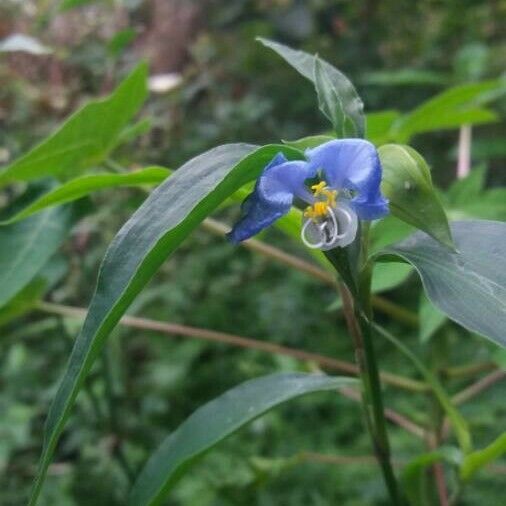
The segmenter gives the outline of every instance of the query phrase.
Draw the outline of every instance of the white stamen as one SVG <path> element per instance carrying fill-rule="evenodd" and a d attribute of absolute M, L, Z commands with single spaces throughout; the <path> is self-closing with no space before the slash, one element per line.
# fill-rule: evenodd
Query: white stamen
<path fill-rule="evenodd" d="M 341 201 L 336 208 L 328 208 L 327 216 L 322 221 L 316 221 L 311 218 L 305 218 L 301 232 L 301 239 L 306 246 L 313 249 L 329 250 L 338 247 L 344 247 L 350 244 L 355 238 L 358 227 L 358 219 L 356 214 L 349 206 L 346 202 Z"/>

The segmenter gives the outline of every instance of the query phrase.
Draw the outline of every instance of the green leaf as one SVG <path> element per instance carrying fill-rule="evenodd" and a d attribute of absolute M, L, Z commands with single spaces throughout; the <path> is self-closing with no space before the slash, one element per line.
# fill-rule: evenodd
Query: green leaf
<path fill-rule="evenodd" d="M 420 300 L 419 313 L 419 319 L 420 323 L 419 332 L 419 338 L 422 343 L 427 343 L 430 339 L 445 322 L 447 317 L 440 311 L 428 300 L 426 296 L 422 293 Z"/>
<path fill-rule="evenodd" d="M 294 148 L 303 151 L 306 149 L 316 147 L 324 143 L 335 139 L 336 138 L 329 135 L 315 135 L 309 136 L 292 141 L 282 140 L 283 144 Z"/>
<path fill-rule="evenodd" d="M 356 135 L 353 123 L 349 127 L 347 117 L 340 97 L 329 76 L 327 71 L 319 58 L 315 55 L 314 66 L 314 81 L 320 110 L 330 121 L 338 137 L 343 138 Z"/>
<path fill-rule="evenodd" d="M 453 219 L 464 219 L 475 218 L 502 221 L 506 221 L 506 188 L 493 188 L 482 193 L 478 199 L 470 200 L 466 203 L 462 202 L 458 207 L 448 210 Z"/>
<path fill-rule="evenodd" d="M 129 27 L 115 33 L 112 37 L 107 43 L 107 48 L 109 53 L 114 57 L 118 57 L 135 38 L 137 35 L 137 31 L 130 27 Z"/>
<path fill-rule="evenodd" d="M 467 177 L 456 181 L 451 186 L 445 196 L 450 208 L 448 212 L 452 219 L 465 219 L 474 218 L 495 220 L 502 221 L 506 221 L 506 188 L 499 188 L 485 189 L 486 177 L 486 166 L 483 165 L 472 169 Z"/>
<path fill-rule="evenodd" d="M 382 253 L 398 255 L 413 265 L 420 275 L 427 295 L 433 304 L 450 318 L 471 331 L 481 334 L 501 346 L 506 346 L 506 268 L 506 224 L 501 222 L 480 220 L 454 222 L 451 226 L 457 252 L 453 252 L 439 244 L 424 233 L 418 232 L 402 242 L 386 248 Z"/>
<path fill-rule="evenodd" d="M 465 457 L 461 467 L 461 476 L 463 480 L 468 480 L 480 469 L 491 462 L 497 459 L 506 453 L 506 432 L 503 432 L 500 436 L 484 449 L 473 452 Z"/>
<path fill-rule="evenodd" d="M 119 134 L 140 108 L 147 95 L 146 82 L 147 66 L 141 63 L 116 89 L 109 97 L 89 103 L 70 117 L 57 131 L 26 154 L 12 163 L 0 172 L 0 186 L 19 180 L 26 181 L 50 176 L 55 177 L 66 177 L 79 174 L 88 168 L 101 162 L 115 145 Z"/>
<path fill-rule="evenodd" d="M 35 306 L 42 296 L 46 288 L 46 283 L 44 279 L 40 278 L 36 278 L 30 282 L 13 297 L 9 301 L 9 302 L 0 308 L 0 326 L 4 325 L 10 321 L 22 315 L 30 310 Z"/>
<path fill-rule="evenodd" d="M 80 177 L 72 180 L 54 189 L 40 197 L 8 219 L 4 221 L 0 221 L 0 225 L 7 225 L 24 219 L 46 208 L 62 204 L 79 199 L 99 190 L 109 188 L 127 186 L 135 186 L 149 184 L 157 184 L 161 182 L 169 175 L 170 170 L 160 167 L 150 167 L 138 171 L 122 174 L 98 174 Z"/>
<path fill-rule="evenodd" d="M 278 152 L 283 152 L 289 159 L 302 158 L 302 152 L 282 145 L 270 145 L 259 148 L 244 144 L 229 144 L 208 151 L 187 162 L 162 184 L 156 188 L 118 233 L 108 249 L 100 268 L 96 291 L 91 301 L 88 313 L 80 334 L 76 340 L 68 366 L 48 415 L 45 432 L 45 442 L 30 503 L 35 505 L 57 442 L 83 381 L 108 336 L 128 307 L 164 261 L 197 226 L 223 201 L 244 185 L 258 176 L 266 165 Z"/>
<path fill-rule="evenodd" d="M 451 205 L 457 207 L 468 203 L 480 198 L 485 186 L 486 174 L 486 166 L 482 164 L 482 166 L 474 168 L 465 178 L 456 180 L 449 189 L 446 195 Z"/>
<path fill-rule="evenodd" d="M 389 262 L 387 263 L 376 263 L 372 274 L 371 287 L 371 292 L 374 294 L 384 292 L 395 288 L 407 280 L 414 269 L 409 264 L 396 262 Z M 338 295 L 335 299 L 326 309 L 328 311 L 336 311 L 342 308 L 342 298 Z"/>
<path fill-rule="evenodd" d="M 370 230 L 370 242 L 369 249 L 370 255 L 380 251 L 385 247 L 395 242 L 399 242 L 407 237 L 411 234 L 416 231 L 416 228 L 390 214 L 383 219 L 372 222 Z"/>
<path fill-rule="evenodd" d="M 478 107 L 496 98 L 506 91 L 506 82 L 499 80 L 491 80 L 483 82 L 467 84 L 456 86 L 437 95 L 421 105 L 410 113 L 399 118 L 395 123 L 393 130 L 399 142 L 403 143 L 408 142 L 411 137 L 416 134 L 441 129 L 455 128 L 465 124 L 480 124 L 492 122 L 497 120 L 497 115 L 489 110 Z"/>
<path fill-rule="evenodd" d="M 37 274 L 35 278 L 31 281 L 3 306 L 0 309 L 0 326 L 5 324 L 16 318 L 21 316 L 31 310 L 38 305 L 45 293 L 61 280 L 66 273 L 68 268 L 67 261 L 63 254 L 56 254 L 49 260 Z M 26 325 L 22 327 L 25 329 Z"/>
<path fill-rule="evenodd" d="M 379 148 L 379 155 L 383 169 L 382 191 L 390 201 L 389 205 L 391 213 L 398 218 L 424 231 L 448 247 L 453 248 L 453 243 L 445 212 L 433 186 L 429 168 L 424 160 L 413 148 L 401 145 L 389 144 Z"/>
<path fill-rule="evenodd" d="M 99 0 L 62 0 L 59 9 L 60 13 L 61 12 L 73 9 L 82 6 L 97 2 Z"/>
<path fill-rule="evenodd" d="M 350 80 L 332 65 L 325 61 L 320 59 L 321 65 L 321 72 L 318 73 L 320 78 L 325 81 L 326 94 L 332 94 L 339 98 L 346 121 L 344 125 L 338 124 L 337 131 L 345 131 L 347 137 L 364 137 L 365 123 L 363 111 L 363 103 Z M 315 63 L 315 57 L 305 52 L 292 49 L 282 44 L 263 38 L 257 38 L 263 45 L 273 50 L 302 75 L 316 86 Z M 317 87 L 318 94 L 322 93 L 322 90 L 318 91 Z"/>
<path fill-rule="evenodd" d="M 215 445 L 260 415 L 282 403 L 305 394 L 322 391 L 335 390 L 356 381 L 349 378 L 334 378 L 319 374 L 281 373 L 250 380 L 228 391 L 224 394 L 201 407 L 195 412 L 167 438 L 151 457 L 141 472 L 131 492 L 128 504 L 132 506 L 153 506 L 161 503 L 175 483 L 187 470 L 193 464 Z"/>
<path fill-rule="evenodd" d="M 74 215 L 69 208 L 53 208 L 30 218 L 21 223 L 17 223 L 0 229 L 0 282 L 0 307 L 5 304 L 28 284 L 37 274 L 60 245 L 68 233 L 73 223 Z"/>
<path fill-rule="evenodd" d="M 390 130 L 395 121 L 400 117 L 400 112 L 393 110 L 387 110 L 385 111 L 380 111 L 366 114 L 366 121 L 367 127 L 366 134 L 366 138 L 376 145 L 384 144 L 391 141 Z"/>
<path fill-rule="evenodd" d="M 131 125 L 127 125 L 119 134 L 111 150 L 112 151 L 121 145 L 132 141 L 150 130 L 152 126 L 152 122 L 150 118 L 144 118 Z"/>
<path fill-rule="evenodd" d="M 443 460 L 447 461 L 455 465 L 459 465 L 461 460 L 461 453 L 457 448 L 451 447 L 442 447 L 432 452 L 423 454 L 418 456 L 405 466 L 402 472 L 401 477 L 402 484 L 408 498 L 411 506 L 430 506 L 433 504 L 428 496 L 429 486 L 428 488 L 426 469 L 430 465 Z"/>
<path fill-rule="evenodd" d="M 506 372 L 506 349 L 504 348 L 496 348 L 496 349 L 492 351 L 491 357 L 493 361 L 499 368 L 505 370 Z"/>
<path fill-rule="evenodd" d="M 406 280 L 413 270 L 409 264 L 393 262 L 389 263 L 380 263 L 376 264 L 373 271 L 371 289 L 372 293 L 378 293 L 392 289 L 398 286 Z"/>

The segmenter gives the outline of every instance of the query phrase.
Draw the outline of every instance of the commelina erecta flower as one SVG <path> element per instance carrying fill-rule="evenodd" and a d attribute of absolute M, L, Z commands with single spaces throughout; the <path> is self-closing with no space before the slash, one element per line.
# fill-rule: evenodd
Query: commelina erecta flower
<path fill-rule="evenodd" d="M 343 139 L 330 141 L 305 151 L 306 160 L 288 161 L 282 153 L 278 153 L 265 168 L 257 181 L 253 192 L 246 198 L 241 207 L 242 216 L 228 235 L 229 239 L 235 243 L 248 239 L 270 225 L 288 212 L 297 200 L 304 202 L 307 206 L 304 211 L 301 233 L 301 239 L 308 247 L 326 250 L 349 245 L 356 237 L 358 226 L 358 220 L 372 220 L 380 218 L 388 214 L 388 202 L 381 193 L 380 186 L 382 175 L 382 169 L 376 148 L 370 142 L 360 139 Z"/>

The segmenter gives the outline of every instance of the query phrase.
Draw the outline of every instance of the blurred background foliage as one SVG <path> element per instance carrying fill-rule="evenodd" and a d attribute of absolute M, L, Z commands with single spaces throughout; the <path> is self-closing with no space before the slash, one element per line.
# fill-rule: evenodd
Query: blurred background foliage
<path fill-rule="evenodd" d="M 143 112 L 151 127 L 117 149 L 106 164 L 110 170 L 158 165 L 174 168 L 201 151 L 221 143 L 242 141 L 260 144 L 325 132 L 328 128 L 316 108 L 313 88 L 253 39 L 264 35 L 321 55 L 346 73 L 358 87 L 368 113 L 396 110 L 405 114 L 450 86 L 500 77 L 506 66 L 506 4 L 500 0 L 367 0 L 363 1 L 285 0 L 102 0 L 2 0 L 0 8 L 0 161 L 5 165 L 29 149 L 87 99 L 109 92 L 135 61 L 145 58 L 150 64 L 150 96 Z M 92 371 L 65 433 L 41 503 L 48 505 L 124 505 L 129 478 L 165 435 L 198 406 L 245 379 L 274 371 L 315 368 L 294 359 L 121 326 L 110 340 L 106 353 Z M 369 459 L 370 445 L 357 403 L 343 397 L 316 396 L 290 404 L 260 419 L 219 447 L 180 481 L 168 505 L 377 505 L 388 504 L 379 472 Z M 139 189 L 115 189 L 93 194 L 84 220 L 12 307 L 0 307 L 0 505 L 24 505 L 41 445 L 42 425 L 81 320 L 34 311 L 23 313 L 40 294 L 57 303 L 85 308 L 92 294 L 98 266 L 110 240 L 146 195 Z M 332 289 L 305 275 L 242 248 L 236 248 L 203 229 L 181 247 L 131 307 L 132 314 L 251 337 L 353 361 L 353 352 Z M 414 135 L 410 142 L 426 157 L 450 214 L 506 220 L 505 175 L 505 101 L 500 95 L 490 104 L 498 119 L 473 129 L 472 177 L 455 184 L 458 128 Z M 494 347 L 437 316 L 430 346 L 419 339 L 419 331 L 378 312 L 378 319 L 397 333 L 444 378 L 452 394 L 480 378 L 450 374 L 447 369 L 477 361 L 491 368 L 504 361 Z M 504 381 L 462 406 L 478 447 L 488 444 L 505 427 Z M 506 464 L 499 462 L 481 472 L 467 488 L 460 504 L 498 506 L 504 489 Z M 428 396 L 403 392 L 386 386 L 386 404 L 421 424 L 430 426 L 436 414 Z M 419 280 L 413 276 L 383 296 L 425 317 L 435 313 L 422 299 Z M 399 466 L 425 449 L 424 442 L 391 425 L 393 451 Z M 377 340 L 382 369 L 416 377 L 410 365 L 390 344 Z M 300 246 L 273 230 L 264 235 L 270 243 L 301 257 L 308 255 Z M 5 205 L 25 188 L 16 186 L 0 192 L 0 205 Z M 389 142 L 387 130 L 371 116 L 378 142 Z M 218 216 L 229 223 L 237 214 L 236 209 L 223 209 Z"/>

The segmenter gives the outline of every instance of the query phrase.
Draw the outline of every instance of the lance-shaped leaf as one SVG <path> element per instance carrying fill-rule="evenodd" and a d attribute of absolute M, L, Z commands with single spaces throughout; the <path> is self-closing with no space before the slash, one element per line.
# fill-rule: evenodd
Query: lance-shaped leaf
<path fill-rule="evenodd" d="M 101 266 L 96 289 L 80 334 L 76 340 L 69 363 L 49 413 L 46 425 L 43 451 L 30 503 L 35 504 L 60 434 L 69 415 L 72 406 L 86 375 L 102 347 L 107 337 L 131 303 L 171 252 L 222 202 L 245 184 L 259 176 L 264 167 L 279 151 L 289 158 L 303 158 L 300 151 L 281 145 L 271 145 L 260 148 L 245 144 L 230 144 L 213 149 L 198 156 L 185 164 L 155 190 L 120 230 L 108 249 Z"/>
<path fill-rule="evenodd" d="M 14 224 L 0 229 L 0 307 L 5 304 L 29 283 L 46 263 L 60 245 L 70 230 L 76 216 L 69 208 L 53 208 L 32 217 L 21 223 Z"/>
<path fill-rule="evenodd" d="M 461 468 L 460 473 L 463 480 L 468 480 L 479 470 L 488 464 L 499 458 L 506 453 L 506 432 L 504 432 L 488 446 L 480 450 L 471 453 L 464 458 Z"/>
<path fill-rule="evenodd" d="M 315 57 L 303 51 L 292 49 L 282 44 L 263 38 L 257 38 L 261 43 L 274 51 L 303 76 L 315 84 L 319 98 L 320 105 L 325 114 L 333 121 L 339 119 L 340 115 L 335 112 L 328 99 L 334 102 L 336 98 L 340 101 L 343 117 L 345 121 L 334 126 L 337 132 L 345 131 L 346 137 L 364 137 L 365 123 L 363 109 L 363 103 L 350 80 L 342 73 L 333 66 L 324 60 L 318 59 L 320 65 L 319 70 L 315 73 Z"/>
<path fill-rule="evenodd" d="M 129 506 L 153 506 L 161 503 L 177 480 L 200 458 L 214 446 L 252 420 L 276 406 L 293 398 L 315 392 L 333 390 L 357 381 L 349 378 L 335 378 L 321 374 L 281 373 L 250 380 L 232 389 L 198 409 L 174 432 L 167 438 L 151 457 L 141 472 L 130 494 Z"/>
<path fill-rule="evenodd" d="M 79 174 L 85 169 L 102 161 L 116 144 L 118 137 L 126 125 L 140 108 L 147 95 L 146 81 L 147 75 L 147 66 L 141 63 L 116 89 L 109 97 L 91 102 L 75 113 L 54 133 L 26 154 L 12 163 L 0 172 L 0 186 L 15 181 L 26 181 L 50 176 L 55 177 L 66 177 Z"/>
<path fill-rule="evenodd" d="M 138 171 L 122 174 L 97 174 L 76 178 L 54 189 L 43 195 L 8 219 L 0 222 L 0 225 L 7 225 L 24 219 L 44 209 L 79 199 L 99 190 L 117 187 L 148 185 L 160 183 L 169 175 L 170 170 L 160 167 L 150 167 Z"/>
<path fill-rule="evenodd" d="M 383 169 L 382 190 L 388 199 L 391 213 L 398 218 L 424 231 L 448 247 L 453 248 L 453 243 L 446 215 L 442 205 L 433 187 L 429 168 L 424 160 L 414 149 L 403 145 L 388 144 L 383 146 L 378 150 Z"/>
<path fill-rule="evenodd" d="M 506 93 L 506 83 L 501 79 L 474 83 L 469 83 L 456 86 L 437 95 L 418 107 L 410 113 L 399 118 L 392 126 L 392 136 L 403 143 L 408 141 L 415 134 L 442 129 L 455 128 L 464 124 L 482 124 L 497 121 L 498 117 L 493 111 L 479 106 L 489 102 Z"/>
<path fill-rule="evenodd" d="M 330 121 L 337 135 L 342 138 L 347 137 L 349 131 L 349 136 L 355 136 L 356 132 L 353 124 L 348 124 L 349 120 L 344 111 L 342 100 L 332 82 L 331 79 L 320 58 L 316 56 L 314 63 L 314 81 L 320 110 Z"/>
<path fill-rule="evenodd" d="M 422 232 L 418 232 L 402 242 L 386 248 L 383 253 L 397 255 L 413 265 L 420 275 L 427 295 L 433 304 L 453 320 L 470 330 L 479 333 L 502 346 L 506 346 L 506 257 L 506 223 L 493 221 L 475 220 L 454 222 L 451 226 L 452 233 L 457 251 L 453 252 Z"/>
<path fill-rule="evenodd" d="M 422 292 L 419 307 L 419 320 L 420 324 L 419 329 L 419 338 L 422 343 L 427 343 L 436 332 L 443 326 L 446 321 L 446 316 L 437 309 L 427 298 Z"/>

